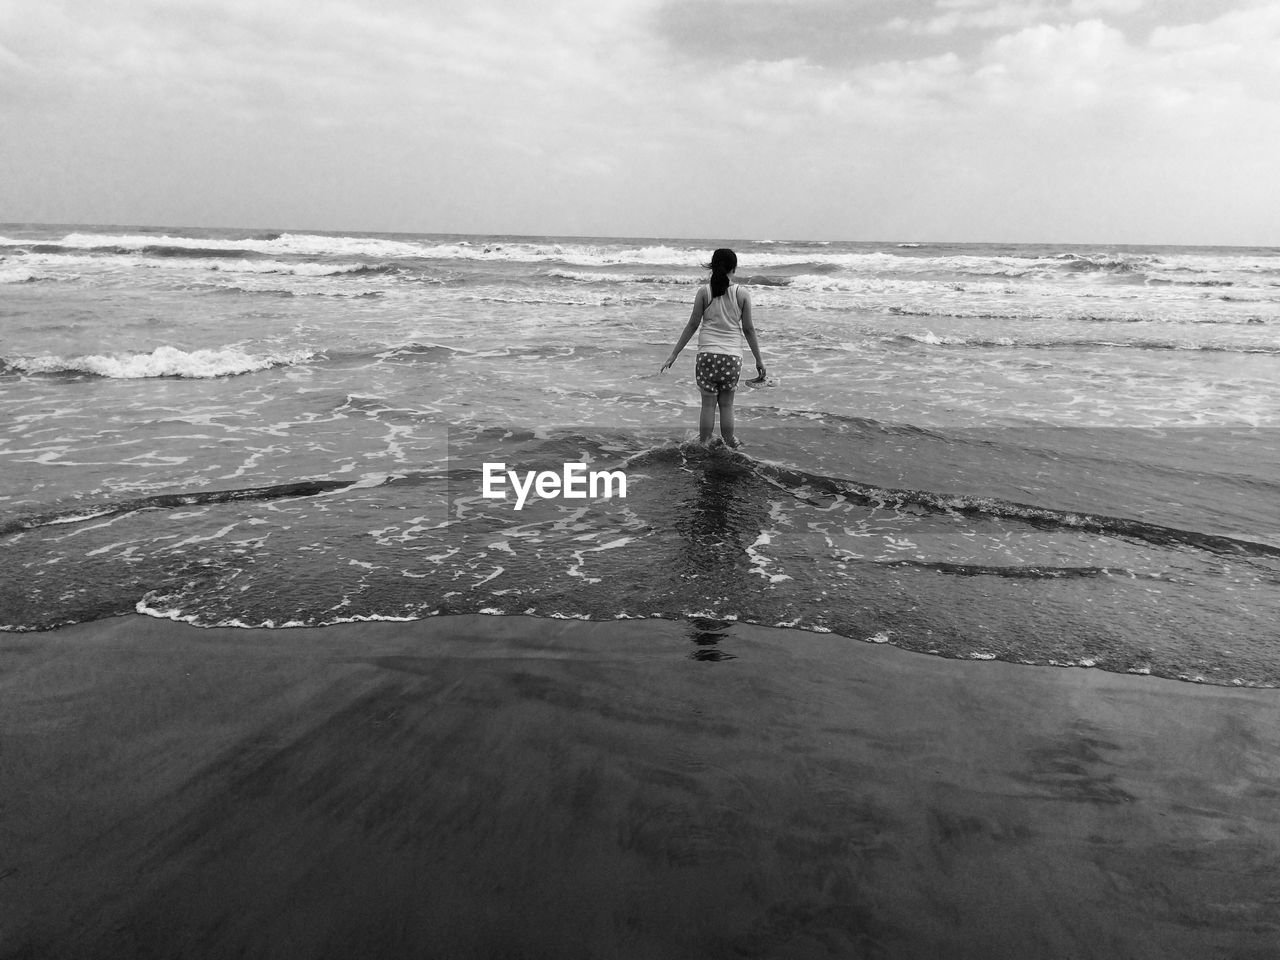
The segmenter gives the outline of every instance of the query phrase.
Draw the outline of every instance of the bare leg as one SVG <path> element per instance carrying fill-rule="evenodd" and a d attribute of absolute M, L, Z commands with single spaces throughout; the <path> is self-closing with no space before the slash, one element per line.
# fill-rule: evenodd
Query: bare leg
<path fill-rule="evenodd" d="M 734 435 L 735 430 L 734 411 L 733 407 L 735 394 L 732 390 L 719 394 L 718 402 L 721 434 L 726 444 L 731 447 L 737 447 L 737 442 Z"/>
<path fill-rule="evenodd" d="M 705 444 L 710 440 L 713 434 L 717 401 L 716 394 L 703 391 L 701 395 L 702 402 L 699 421 L 699 441 Z"/>

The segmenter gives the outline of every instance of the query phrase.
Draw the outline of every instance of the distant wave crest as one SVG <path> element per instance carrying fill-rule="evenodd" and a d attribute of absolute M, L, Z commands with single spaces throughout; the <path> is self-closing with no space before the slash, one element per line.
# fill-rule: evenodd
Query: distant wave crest
<path fill-rule="evenodd" d="M 1078 348 L 1127 349 L 1163 351 L 1192 351 L 1218 353 L 1265 354 L 1273 355 L 1280 354 L 1280 344 L 1249 343 L 1243 344 L 1221 343 L 1191 343 L 1174 341 L 1078 339 L 1069 338 L 1040 340 L 1003 337 L 990 338 L 947 335 L 940 336 L 928 330 L 918 333 L 905 333 L 889 335 L 882 338 L 885 342 L 913 345 L 983 348 L 1021 347 L 1035 349 Z"/>
<path fill-rule="evenodd" d="M 155 258 L 247 262 L 263 259 L 414 261 L 481 261 L 543 263 L 600 269 L 647 266 L 704 269 L 709 252 L 706 244 L 616 239 L 587 240 L 570 238 L 403 236 L 284 233 L 256 233 L 237 236 L 189 236 L 178 233 L 111 232 L 73 232 L 61 238 L 30 241 L 0 237 L 0 248 L 23 248 L 21 252 L 123 254 Z M 890 275 L 956 279 L 1089 276 L 1106 283 L 1174 283 L 1198 286 L 1230 286 L 1245 278 L 1257 283 L 1280 278 L 1280 259 L 1269 253 L 1236 251 L 1189 254 L 1168 251 L 1039 249 L 1022 253 L 996 247 L 981 252 L 926 243 L 870 244 L 842 251 L 825 244 L 791 242 L 760 243 L 744 253 L 744 270 L 806 270 L 814 274 L 837 270 L 872 276 Z"/>

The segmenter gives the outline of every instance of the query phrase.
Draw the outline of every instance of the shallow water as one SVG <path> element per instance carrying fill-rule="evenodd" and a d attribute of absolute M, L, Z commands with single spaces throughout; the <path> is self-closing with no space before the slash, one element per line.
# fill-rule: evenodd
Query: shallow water
<path fill-rule="evenodd" d="M 483 611 L 601 619 L 698 616 L 817 630 L 949 656 L 1077 665 L 1228 683 L 1280 685 L 1279 397 L 1280 250 L 738 243 L 771 381 L 738 393 L 739 453 L 697 448 L 691 348 L 665 376 L 656 371 L 686 319 L 711 243 L 537 238 L 314 236 L 246 232 L 0 227 L 0 530 L 7 577 L 0 589 L 0 618 L 8 629 L 34 629 L 132 611 L 204 624 L 295 625 Z M 567 461 L 627 474 L 626 498 L 491 500 L 481 496 L 483 465 L 497 461 L 514 470 L 560 470 Z"/>

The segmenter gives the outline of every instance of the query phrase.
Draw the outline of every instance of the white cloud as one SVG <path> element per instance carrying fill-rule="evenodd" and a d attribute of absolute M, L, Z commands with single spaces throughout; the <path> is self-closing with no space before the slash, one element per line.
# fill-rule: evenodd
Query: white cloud
<path fill-rule="evenodd" d="M 953 126 L 965 117 L 976 119 L 997 108 L 1010 115 L 1011 122 L 1047 112 L 1059 115 L 1122 110 L 1138 115 L 1173 101 L 1200 102 L 1229 110 L 1237 120 L 1270 107 L 1273 117 L 1280 113 L 1280 6 L 1272 5 L 1233 11 L 1206 23 L 1156 29 L 1146 43 L 1130 40 L 1124 32 L 1097 19 L 1056 24 L 1042 23 L 998 35 L 972 56 L 948 55 L 883 63 L 864 68 L 831 85 L 824 103 L 859 104 L 861 119 L 876 115 L 891 118 L 899 107 L 912 114 L 934 103 L 934 120 Z M 1000 8 L 981 5 L 981 0 L 948 0 L 955 10 L 992 12 Z M 878 101 L 884 109 L 869 108 Z"/>
<path fill-rule="evenodd" d="M 994 30 L 1015 28 L 1039 22 L 1052 7 L 1046 0 L 1029 0 L 1025 2 L 981 0 L 940 0 L 937 9 L 944 12 L 922 19 L 898 17 L 889 22 L 888 28 L 924 35 L 944 36 L 963 30 Z"/>
<path fill-rule="evenodd" d="M 948 36 L 961 31 L 985 32 L 1014 30 L 1035 25 L 1068 23 L 1098 17 L 1125 17 L 1136 13 L 1147 5 L 1148 0 L 937 0 L 932 16 L 911 18 L 899 16 L 886 23 L 886 29 L 923 35 Z"/>
<path fill-rule="evenodd" d="M 1134 53 L 1120 32 L 1095 19 L 1064 27 L 1041 25 L 1001 37 L 990 46 L 974 76 L 984 91 L 1001 99 L 1012 97 L 1023 101 L 1030 110 L 1051 105 L 1056 109 L 1085 105 L 1119 87 L 1120 76 L 1127 68 Z"/>
<path fill-rule="evenodd" d="M 1152 33 L 1150 45 L 1153 61 L 1164 69 L 1168 80 L 1179 88 L 1215 96 L 1236 97 L 1270 101 L 1273 106 L 1280 104 L 1280 5 L 1269 4 L 1232 12 L 1207 23 L 1158 28 Z"/>
<path fill-rule="evenodd" d="M 1068 8 L 1070 13 L 1080 16 L 1089 17 L 1102 14 L 1125 15 L 1134 13 L 1146 6 L 1148 0 L 1071 0 Z"/>

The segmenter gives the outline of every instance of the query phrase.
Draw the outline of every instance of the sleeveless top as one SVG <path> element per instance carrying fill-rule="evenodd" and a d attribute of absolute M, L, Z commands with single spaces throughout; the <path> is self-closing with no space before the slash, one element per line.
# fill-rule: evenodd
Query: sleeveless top
<path fill-rule="evenodd" d="M 711 299 L 703 314 L 699 330 L 698 353 L 715 353 L 741 357 L 743 349 L 743 337 L 741 323 L 741 307 L 737 298 L 738 285 L 732 284 L 722 296 Z M 706 288 L 708 297 L 712 296 L 709 283 Z"/>

